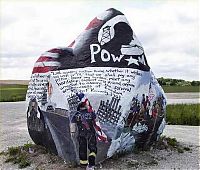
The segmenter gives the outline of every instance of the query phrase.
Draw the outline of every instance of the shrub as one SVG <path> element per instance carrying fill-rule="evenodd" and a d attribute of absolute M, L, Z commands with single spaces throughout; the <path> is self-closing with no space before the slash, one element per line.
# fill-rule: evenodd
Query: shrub
<path fill-rule="evenodd" d="M 171 105 L 167 105 L 166 112 L 167 110 L 167 121 L 169 124 L 178 125 L 186 125 L 199 126 L 200 124 L 200 112 L 199 108 L 200 104 L 173 104 Z"/>

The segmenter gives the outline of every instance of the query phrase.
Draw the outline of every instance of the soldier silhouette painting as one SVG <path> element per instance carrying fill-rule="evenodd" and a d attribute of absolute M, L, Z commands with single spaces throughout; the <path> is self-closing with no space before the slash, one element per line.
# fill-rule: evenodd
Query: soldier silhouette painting
<path fill-rule="evenodd" d="M 80 164 L 83 165 L 88 165 L 88 170 L 89 168 L 91 169 L 94 167 L 95 163 L 95 159 L 97 152 L 97 143 L 94 125 L 95 127 L 95 122 L 96 116 L 94 112 L 88 112 L 87 105 L 86 107 L 85 103 L 81 102 L 78 106 L 77 111 L 73 116 L 71 120 L 70 132 L 71 132 L 72 137 L 73 137 L 76 130 L 75 124 L 77 125 L 78 131 L 78 136 L 79 150 L 79 154 Z M 87 148 L 88 148 L 90 152 L 88 157 L 87 154 Z"/>

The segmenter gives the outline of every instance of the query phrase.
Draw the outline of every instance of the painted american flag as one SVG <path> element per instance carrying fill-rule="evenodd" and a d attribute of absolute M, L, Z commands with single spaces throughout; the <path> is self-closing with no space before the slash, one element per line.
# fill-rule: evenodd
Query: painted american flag
<path fill-rule="evenodd" d="M 57 60 L 59 56 L 62 52 L 62 48 L 54 48 L 42 54 L 38 59 L 35 64 L 33 69 L 32 74 L 37 73 L 46 73 L 53 70 L 57 69 L 60 65 L 60 64 Z"/>
<path fill-rule="evenodd" d="M 100 141 L 107 143 L 108 141 L 107 142 L 107 137 L 105 133 L 102 131 L 101 126 L 98 120 L 96 118 L 94 122 L 94 127 L 97 135 L 97 139 Z M 80 102 L 82 102 L 87 108 L 88 112 L 94 112 L 94 111 L 88 99 L 85 95 L 84 93 L 76 93 L 76 94 L 79 98 Z"/>

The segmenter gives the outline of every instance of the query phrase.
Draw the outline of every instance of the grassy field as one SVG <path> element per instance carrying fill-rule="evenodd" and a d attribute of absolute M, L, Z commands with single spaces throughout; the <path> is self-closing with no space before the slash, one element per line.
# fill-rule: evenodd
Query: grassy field
<path fill-rule="evenodd" d="M 189 92 L 199 92 L 200 88 L 200 86 L 162 86 L 164 90 L 165 93 L 174 93 Z"/>
<path fill-rule="evenodd" d="M 5 84 L 7 85 L 1 84 L 0 87 L 0 102 L 8 102 L 21 101 L 25 100 L 25 98 L 27 90 L 27 85 L 10 84 Z"/>
<path fill-rule="evenodd" d="M 171 105 L 167 105 L 167 121 L 169 124 L 178 125 L 188 125 L 199 126 L 200 124 L 200 104 L 173 104 Z"/>

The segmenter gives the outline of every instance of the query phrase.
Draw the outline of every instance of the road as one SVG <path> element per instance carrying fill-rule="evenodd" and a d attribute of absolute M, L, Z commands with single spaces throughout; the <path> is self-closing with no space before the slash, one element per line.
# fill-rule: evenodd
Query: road
<path fill-rule="evenodd" d="M 163 135 L 164 135 L 175 138 L 179 141 L 187 144 L 190 145 L 200 146 L 200 138 L 199 129 L 200 127 L 198 126 L 188 126 L 172 125 L 167 125 L 164 131 Z"/>
<path fill-rule="evenodd" d="M 28 142 L 32 141 L 29 136 L 26 123 L 26 102 L 22 101 L 24 102 L 1 102 L 0 105 L 0 150 L 1 151 L 5 149 L 9 146 L 15 146 L 24 144 Z"/>
<path fill-rule="evenodd" d="M 200 103 L 200 93 L 195 92 L 192 92 L 188 93 L 165 93 L 167 98 L 167 104 L 179 104 L 183 103 L 185 104 Z"/>

